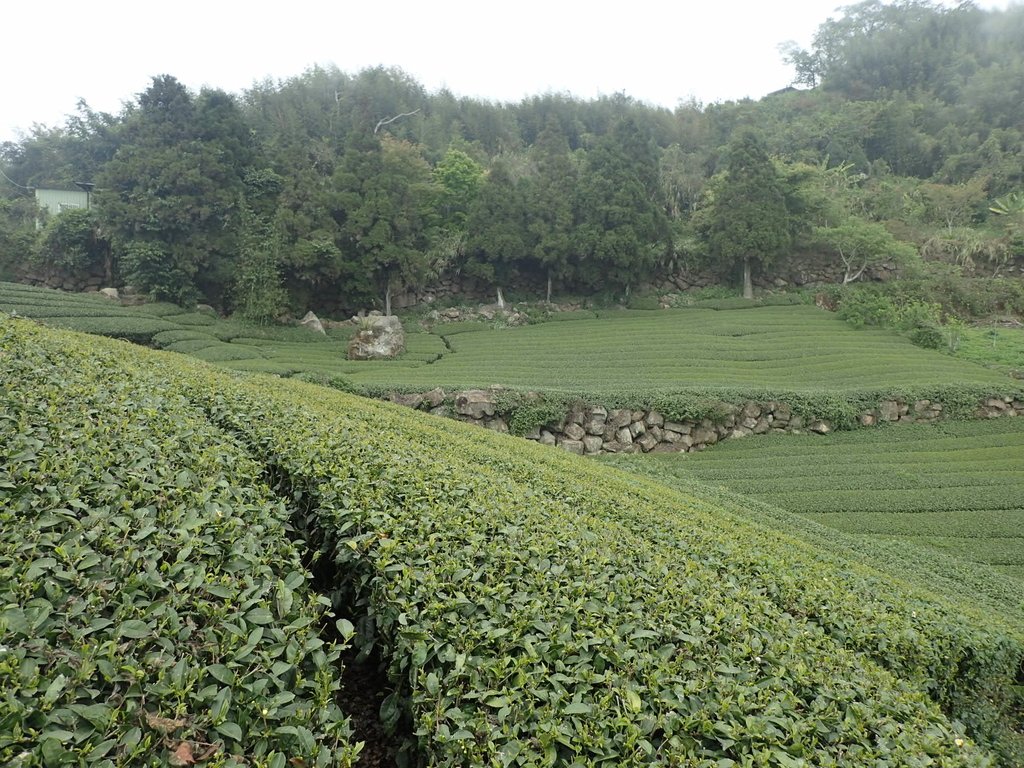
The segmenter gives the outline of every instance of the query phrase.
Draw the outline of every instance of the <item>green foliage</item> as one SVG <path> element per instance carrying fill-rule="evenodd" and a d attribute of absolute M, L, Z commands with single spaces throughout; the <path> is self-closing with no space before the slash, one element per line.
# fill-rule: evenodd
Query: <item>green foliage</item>
<path fill-rule="evenodd" d="M 120 248 L 120 261 L 128 279 L 159 301 L 169 301 L 183 305 L 194 304 L 198 296 L 198 292 L 193 282 L 194 270 L 191 266 L 178 266 L 172 260 L 169 254 L 161 244 L 133 241 Z"/>
<path fill-rule="evenodd" d="M 232 754 L 275 766 L 294 756 L 312 765 L 352 765 L 360 749 L 335 702 L 340 645 L 325 644 L 316 631 L 328 616 L 322 599 L 312 593 L 298 548 L 289 539 L 288 509 L 260 480 L 261 469 L 238 444 L 134 357 L 130 347 L 100 351 L 24 324 L 0 321 L 2 416 L 0 420 L 0 649 L 0 763 L 7 765 L 174 765 L 175 756 L 207 754 L 211 765 L 232 765 Z"/>
<path fill-rule="evenodd" d="M 589 151 L 579 173 L 575 199 L 576 212 L 575 252 L 589 256 L 574 264 L 575 279 L 592 290 L 599 287 L 613 287 L 628 292 L 630 285 L 647 279 L 667 252 L 669 236 L 668 223 L 663 211 L 657 204 L 658 180 L 657 157 L 649 137 L 633 118 L 623 118 Z"/>
<path fill-rule="evenodd" d="M 566 399 L 558 397 L 525 397 L 513 391 L 499 398 L 496 407 L 497 412 L 508 417 L 509 433 L 518 436 L 525 436 L 544 426 L 557 424 L 564 418 L 569 406 Z"/>
<path fill-rule="evenodd" d="M 498 160 L 488 172 L 467 217 L 467 238 L 464 258 L 460 266 L 466 274 L 500 290 L 517 274 L 517 264 L 529 248 L 527 231 L 526 200 L 522 185 L 514 178 L 507 163 Z"/>
<path fill-rule="evenodd" d="M 94 196 L 100 219 L 124 265 L 129 280 L 158 297 L 186 304 L 202 295 L 217 302 L 228 289 L 231 261 L 238 234 L 237 202 L 242 192 L 245 171 L 252 159 L 247 130 L 235 99 L 222 92 L 205 90 L 197 98 L 171 76 L 154 77 L 150 87 L 139 96 L 137 108 L 126 114 L 122 131 L 123 142 L 103 169 L 98 181 L 102 190 Z"/>
<path fill-rule="evenodd" d="M 198 372 L 181 383 L 227 425 L 270 457 L 310 506 L 304 525 L 316 533 L 324 551 L 353 575 L 336 589 L 339 601 L 358 601 L 372 618 L 376 635 L 362 638 L 382 651 L 397 691 L 382 709 L 386 718 L 408 713 L 419 736 L 419 758 L 427 762 L 479 766 L 514 753 L 525 763 L 613 760 L 618 764 L 681 763 L 739 758 L 764 750 L 825 766 L 877 758 L 880 737 L 891 762 L 909 764 L 927 752 L 957 765 L 985 759 L 924 696 L 924 692 L 967 721 L 986 748 L 998 747 L 1010 684 L 1021 656 L 1020 640 L 997 613 L 979 614 L 962 598 L 953 605 L 900 585 L 864 566 L 822 556 L 816 547 L 719 513 L 716 504 L 539 447 L 508 443 L 506 438 L 376 404 L 254 380 L 208 386 Z M 547 743 L 543 735 L 555 731 L 567 737 Z M 770 683 L 764 683 L 763 664 L 771 665 Z"/>
<path fill-rule="evenodd" d="M 435 179 L 440 189 L 438 199 L 441 215 L 447 226 L 457 230 L 464 230 L 469 213 L 484 181 L 485 169 L 466 153 L 450 147 L 433 171 Z"/>
<path fill-rule="evenodd" d="M 354 394 L 361 394 L 361 389 L 345 377 L 320 372 L 306 371 L 294 375 L 298 380 Z"/>
<path fill-rule="evenodd" d="M 92 210 L 71 209 L 49 218 L 40 234 L 31 257 L 36 263 L 54 266 L 72 273 L 93 272 L 106 266 L 109 273 L 109 244 L 99 235 L 97 218 Z"/>
<path fill-rule="evenodd" d="M 1021 501 L 1024 478 L 1024 426 L 1016 419 L 945 423 L 934 425 L 895 425 L 824 437 L 811 435 L 750 441 L 731 441 L 710 452 L 685 457 L 658 459 L 673 472 L 748 494 L 847 532 L 894 536 L 945 537 L 988 540 L 993 546 L 993 556 L 975 560 L 990 564 L 1005 562 L 1001 538 L 1013 537 L 1024 511 Z M 1012 556 L 1013 561 L 1024 561 L 1024 547 L 1018 538 Z"/>
<path fill-rule="evenodd" d="M 903 266 L 918 256 L 913 246 L 900 242 L 882 225 L 854 217 L 850 217 L 838 225 L 818 228 L 814 230 L 814 237 L 822 246 L 838 255 L 844 267 L 843 283 L 846 284 L 860 279 L 866 270 L 873 266 L 889 262 L 896 266 Z"/>
<path fill-rule="evenodd" d="M 706 221 L 706 233 L 712 252 L 726 265 L 742 265 L 744 269 L 744 289 L 746 298 L 753 298 L 748 289 L 751 260 L 766 266 L 790 243 L 789 219 L 781 183 L 760 139 L 750 129 L 736 133 L 729 145 L 726 174 L 714 189 Z"/>
<path fill-rule="evenodd" d="M 943 331 L 939 326 L 933 325 L 919 325 L 912 329 L 909 334 L 910 341 L 918 346 L 928 349 L 939 349 L 943 347 L 946 342 L 946 337 Z"/>
<path fill-rule="evenodd" d="M 768 753 L 779 764 L 845 765 L 863 763 L 974 765 L 1001 759 L 1015 766 L 1012 686 L 1024 653 L 1019 614 L 987 605 L 980 611 L 971 596 L 930 592 L 849 557 L 822 551 L 817 542 L 778 532 L 728 509 L 716 494 L 672 489 L 549 449 L 299 382 L 227 375 L 182 358 L 61 335 L 4 322 L 7 356 L 46 363 L 35 379 L 10 365 L 2 370 L 39 400 L 47 429 L 70 422 L 52 449 L 93 438 L 97 447 L 73 452 L 88 468 L 96 455 L 112 458 L 96 470 L 133 473 L 175 462 L 207 460 L 224 469 L 226 484 L 203 482 L 209 472 L 193 469 L 196 481 L 150 505 L 176 524 L 166 531 L 184 574 L 193 561 L 179 556 L 182 519 L 212 527 L 210 574 L 231 564 L 222 547 L 243 547 L 263 567 L 283 569 L 254 582 L 256 604 L 230 613 L 243 632 L 210 634 L 231 644 L 221 659 L 237 655 L 250 636 L 249 620 L 268 620 L 259 641 L 295 620 L 276 607 L 277 573 L 296 569 L 295 556 L 284 534 L 280 503 L 261 504 L 266 475 L 296 504 L 292 526 L 341 571 L 331 597 L 362 612 L 354 638 L 364 652 L 379 649 L 395 692 L 381 710 L 386 721 L 407 716 L 418 737 L 407 748 L 411 762 L 454 765 L 581 763 L 716 765 L 721 760 L 753 761 Z M 314 750 L 345 749 L 344 723 L 328 695 L 293 710 L 295 731 L 269 730 L 257 714 L 279 690 L 273 665 L 236 679 L 224 721 L 240 725 L 243 753 L 266 757 L 283 743 L 315 765 Z M 192 492 L 252 494 L 263 528 L 241 519 L 223 535 L 212 535 L 245 513 L 237 501 L 219 517 L 193 502 Z M 106 438 L 108 422 L 66 395 L 69 388 L 115 398 L 110 417 L 145 430 Z M 116 531 L 114 552 L 142 588 L 153 585 L 125 554 L 124 529 L 91 525 L 90 532 Z M 169 432 L 173 443 L 150 463 L 129 467 L 121 459 L 135 444 L 150 457 Z M 195 715 L 197 729 L 218 717 L 220 682 Z M 132 553 L 162 542 L 159 529 L 129 538 Z M 310 673 L 302 696 L 331 688 L 333 676 Z M 335 649 L 327 645 L 295 663 L 330 664 Z M 46 389 L 63 380 L 67 407 L 56 412 Z M 139 621 L 149 621 L 157 604 L 146 590 Z M 18 498 L 31 504 L 44 491 L 33 481 Z M 230 588 L 258 567 L 245 558 Z M 31 707 L 58 677 L 38 681 Z M 170 624 L 166 613 L 153 627 L 159 643 Z M 138 488 L 143 505 L 164 486 Z M 25 451 L 4 441 L 8 456 L 22 462 Z M 215 735 L 234 748 L 235 729 Z M 110 489 L 118 499 L 136 479 Z M 185 695 L 207 696 L 198 684 Z"/>
<path fill-rule="evenodd" d="M 241 228 L 235 280 L 232 292 L 237 313 L 246 321 L 259 324 L 267 324 L 281 312 L 287 301 L 287 296 L 282 283 L 280 268 L 280 236 L 268 214 L 260 212 L 256 206 L 266 207 L 274 202 L 267 200 L 277 185 L 273 177 L 254 179 L 250 178 L 251 185 L 261 182 L 254 191 L 260 194 L 253 205 L 244 200 L 241 204 Z"/>

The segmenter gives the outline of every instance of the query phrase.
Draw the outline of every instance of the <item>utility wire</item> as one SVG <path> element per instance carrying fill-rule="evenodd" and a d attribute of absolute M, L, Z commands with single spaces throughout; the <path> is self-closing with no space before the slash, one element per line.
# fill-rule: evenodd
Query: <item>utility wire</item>
<path fill-rule="evenodd" d="M 20 188 L 25 190 L 32 191 L 33 187 L 29 187 L 19 184 L 12 179 L 0 168 L 0 174 L 9 182 L 13 185 Z"/>

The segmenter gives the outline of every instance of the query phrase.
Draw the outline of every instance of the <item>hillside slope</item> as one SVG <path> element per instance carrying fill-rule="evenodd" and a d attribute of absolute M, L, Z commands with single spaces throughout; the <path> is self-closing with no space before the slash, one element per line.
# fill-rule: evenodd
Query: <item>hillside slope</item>
<path fill-rule="evenodd" d="M 310 385 L 263 377 L 224 374 L 184 358 L 0 319 L 3 356 L 43 355 L 58 372 L 69 356 L 102 372 L 91 386 L 100 391 L 113 378 L 142 391 L 161 391 L 182 399 L 248 452 L 260 472 L 242 467 L 233 480 L 259 487 L 267 477 L 290 506 L 291 522 L 334 573 L 333 599 L 357 618 L 357 643 L 382 649 L 396 691 L 383 708 L 386 719 L 410 718 L 418 761 L 441 765 L 915 765 L 1020 765 L 1019 702 L 1013 691 L 1024 655 L 1024 630 L 1017 618 L 897 583 L 874 568 L 817 552 L 811 544 L 730 514 L 701 494 L 686 494 L 542 447 Z M 34 385 L 15 376 L 4 381 L 8 392 Z"/>

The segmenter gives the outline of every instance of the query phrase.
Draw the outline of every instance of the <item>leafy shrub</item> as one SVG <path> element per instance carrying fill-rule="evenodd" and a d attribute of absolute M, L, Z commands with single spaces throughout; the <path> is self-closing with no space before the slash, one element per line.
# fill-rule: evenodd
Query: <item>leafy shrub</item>
<path fill-rule="evenodd" d="M 565 417 L 568 407 L 566 402 L 561 399 L 540 398 L 530 401 L 517 403 L 505 401 L 497 404 L 498 412 L 508 417 L 508 424 L 510 433 L 517 436 L 525 436 L 537 429 L 552 424 L 557 424 Z"/>
<path fill-rule="evenodd" d="M 360 750 L 336 702 L 340 646 L 321 641 L 317 629 L 327 618 L 323 599 L 313 594 L 297 548 L 289 538 L 288 510 L 261 481 L 262 467 L 146 364 L 136 364 L 132 347 L 111 345 L 101 351 L 72 337 L 0 320 L 0 389 L 5 403 L 0 423 L 0 637 L 0 765 L 18 766 L 186 765 L 206 754 L 209 765 L 237 765 L 232 754 L 265 766 L 285 766 L 289 758 L 310 766 L 351 766 Z M 341 624 L 339 637 L 351 637 L 351 625 Z"/>
<path fill-rule="evenodd" d="M 886 327 L 891 325 L 898 313 L 895 303 L 891 298 L 872 290 L 851 290 L 842 295 L 838 311 L 838 316 L 855 327 L 871 326 Z"/>
<path fill-rule="evenodd" d="M 943 347 L 946 342 L 946 337 L 941 328 L 935 325 L 921 325 L 913 329 L 909 334 L 909 339 L 916 345 L 928 349 L 939 349 Z"/>
<path fill-rule="evenodd" d="M 331 388 L 340 391 L 355 394 L 361 394 L 361 388 L 349 379 L 343 376 L 318 372 L 304 371 L 295 374 L 294 378 L 298 380 Z"/>

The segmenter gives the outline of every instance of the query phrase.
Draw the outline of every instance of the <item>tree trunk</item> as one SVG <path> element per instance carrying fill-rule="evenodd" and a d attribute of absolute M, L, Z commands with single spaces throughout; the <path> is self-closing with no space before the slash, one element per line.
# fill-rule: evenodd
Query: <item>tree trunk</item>
<path fill-rule="evenodd" d="M 749 257 L 744 257 L 743 262 L 743 298 L 752 300 L 754 298 L 753 293 L 750 259 Z"/>
<path fill-rule="evenodd" d="M 502 289 L 499 285 L 496 290 L 497 292 L 497 304 L 500 309 L 505 310 L 505 301 L 503 295 Z"/>
<path fill-rule="evenodd" d="M 391 287 L 390 282 L 386 285 L 385 296 L 385 315 L 390 317 L 391 313 L 391 295 L 392 291 Z"/>
<path fill-rule="evenodd" d="M 550 269 L 547 274 L 546 302 L 550 304 L 551 300 L 552 292 L 552 275 Z"/>

